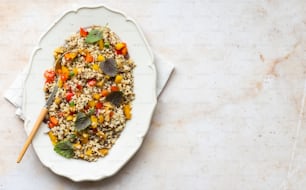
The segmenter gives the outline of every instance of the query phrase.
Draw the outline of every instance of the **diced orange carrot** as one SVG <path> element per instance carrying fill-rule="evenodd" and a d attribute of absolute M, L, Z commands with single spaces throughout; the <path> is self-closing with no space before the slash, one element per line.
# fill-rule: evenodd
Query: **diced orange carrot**
<path fill-rule="evenodd" d="M 56 117 L 52 116 L 49 118 L 49 119 L 51 123 L 55 125 L 55 126 L 58 125 L 58 121 Z"/>
<path fill-rule="evenodd" d="M 125 47 L 121 49 L 122 56 L 123 54 L 124 56 L 127 55 L 127 48 Z"/>
<path fill-rule="evenodd" d="M 103 91 L 102 89 L 101 95 L 105 97 L 106 96 L 109 94 L 109 91 L 104 89 Z"/>
<path fill-rule="evenodd" d="M 49 120 L 48 125 L 48 126 L 50 129 L 54 127 L 55 125 L 51 122 Z"/>
<path fill-rule="evenodd" d="M 93 62 L 94 58 L 93 57 L 90 53 L 87 53 L 85 57 L 85 62 L 87 63 L 89 63 Z"/>
<path fill-rule="evenodd" d="M 64 56 L 66 60 L 72 60 L 78 55 L 76 53 L 72 52 L 70 53 L 66 53 Z"/>

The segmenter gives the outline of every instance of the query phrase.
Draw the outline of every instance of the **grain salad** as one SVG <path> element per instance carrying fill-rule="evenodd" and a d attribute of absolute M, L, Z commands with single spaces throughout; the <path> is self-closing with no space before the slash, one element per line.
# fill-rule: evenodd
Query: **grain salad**
<path fill-rule="evenodd" d="M 67 158 L 83 159 L 87 161 L 96 161 L 98 158 L 106 156 L 118 138 L 125 127 L 127 121 L 131 119 L 131 104 L 135 97 L 133 90 L 134 81 L 133 72 L 135 65 L 129 56 L 127 46 L 108 26 L 92 26 L 83 28 L 66 39 L 63 45 L 54 50 L 55 67 L 48 69 L 44 72 L 45 81 L 44 86 L 45 98 L 48 99 L 55 86 L 58 88 L 54 101 L 48 109 L 48 114 L 45 120 L 48 125 L 49 129 L 48 135 L 54 147 L 54 151 Z"/>

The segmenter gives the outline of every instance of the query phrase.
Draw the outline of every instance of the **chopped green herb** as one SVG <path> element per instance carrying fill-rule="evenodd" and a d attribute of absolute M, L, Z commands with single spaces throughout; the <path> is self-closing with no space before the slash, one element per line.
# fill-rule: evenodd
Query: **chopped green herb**
<path fill-rule="evenodd" d="M 76 104 L 72 101 L 70 101 L 69 104 L 70 107 L 74 107 L 75 105 Z"/>
<path fill-rule="evenodd" d="M 90 116 L 94 114 L 95 113 L 95 109 L 93 108 L 92 108 L 88 110 L 88 112 L 87 116 Z"/>
<path fill-rule="evenodd" d="M 74 142 L 76 140 L 77 136 L 75 134 L 71 134 L 68 136 L 68 140 L 71 142 Z"/>
<path fill-rule="evenodd" d="M 69 74 L 69 76 L 70 78 L 74 76 L 75 74 L 72 70 Z"/>
<path fill-rule="evenodd" d="M 105 42 L 104 45 L 105 48 L 110 48 L 110 43 L 109 42 Z"/>

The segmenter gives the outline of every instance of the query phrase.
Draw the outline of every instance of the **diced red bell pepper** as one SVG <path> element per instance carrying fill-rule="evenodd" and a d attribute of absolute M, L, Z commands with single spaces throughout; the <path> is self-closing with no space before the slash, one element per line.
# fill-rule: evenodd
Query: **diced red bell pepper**
<path fill-rule="evenodd" d="M 118 43 L 115 45 L 115 49 L 117 54 L 121 54 L 125 56 L 125 54 L 126 56 L 128 52 L 127 48 L 126 43 L 122 42 L 120 43 Z"/>
<path fill-rule="evenodd" d="M 112 118 L 114 114 L 114 112 L 112 110 L 109 114 L 110 118 Z"/>
<path fill-rule="evenodd" d="M 71 100 L 74 95 L 72 92 L 67 92 L 66 94 L 66 98 L 67 102 L 71 101 Z"/>
<path fill-rule="evenodd" d="M 81 37 L 86 37 L 88 35 L 88 31 L 85 29 L 81 27 L 80 29 L 80 33 Z"/>
<path fill-rule="evenodd" d="M 103 103 L 101 102 L 97 102 L 95 106 L 96 106 L 97 109 L 99 109 L 103 108 Z"/>
<path fill-rule="evenodd" d="M 111 86 L 111 90 L 112 92 L 117 91 L 119 91 L 119 88 L 116 86 Z"/>
<path fill-rule="evenodd" d="M 92 79 L 87 82 L 89 86 L 93 87 L 94 86 L 96 85 L 97 81 L 94 79 Z"/>
<path fill-rule="evenodd" d="M 82 91 L 83 87 L 81 86 L 83 85 L 77 84 L 76 88 L 80 91 Z"/>
<path fill-rule="evenodd" d="M 55 79 L 55 75 L 56 77 L 55 71 L 51 70 L 47 70 L 44 72 L 44 76 L 46 80 L 46 83 L 52 83 Z"/>

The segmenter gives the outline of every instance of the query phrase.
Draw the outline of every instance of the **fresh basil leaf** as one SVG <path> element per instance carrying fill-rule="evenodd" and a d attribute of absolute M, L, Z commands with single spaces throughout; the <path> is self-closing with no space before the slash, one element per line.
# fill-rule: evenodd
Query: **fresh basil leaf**
<path fill-rule="evenodd" d="M 103 35 L 102 37 L 102 32 L 101 30 L 93 29 L 95 30 L 91 30 L 86 37 L 85 42 L 90 43 L 94 43 L 100 40 L 101 38 L 102 40 Z"/>
<path fill-rule="evenodd" d="M 117 73 L 118 72 L 117 69 L 117 65 L 115 59 L 111 58 L 108 59 L 107 58 L 104 62 L 100 62 L 100 64 L 99 65 L 101 70 L 106 74 L 112 77 L 114 77 Z"/>
<path fill-rule="evenodd" d="M 122 103 L 123 99 L 123 93 L 120 91 L 115 91 L 111 92 L 111 93 L 107 95 L 105 100 L 112 103 L 113 104 L 118 107 Z"/>
<path fill-rule="evenodd" d="M 78 112 L 76 117 L 75 126 L 76 130 L 79 131 L 83 130 L 90 126 L 91 125 L 91 121 L 89 116 L 82 112 Z"/>
<path fill-rule="evenodd" d="M 74 155 L 73 145 L 69 141 L 65 140 L 66 141 L 61 141 L 57 143 L 54 147 L 54 151 L 60 155 L 66 158 L 72 158 Z"/>

